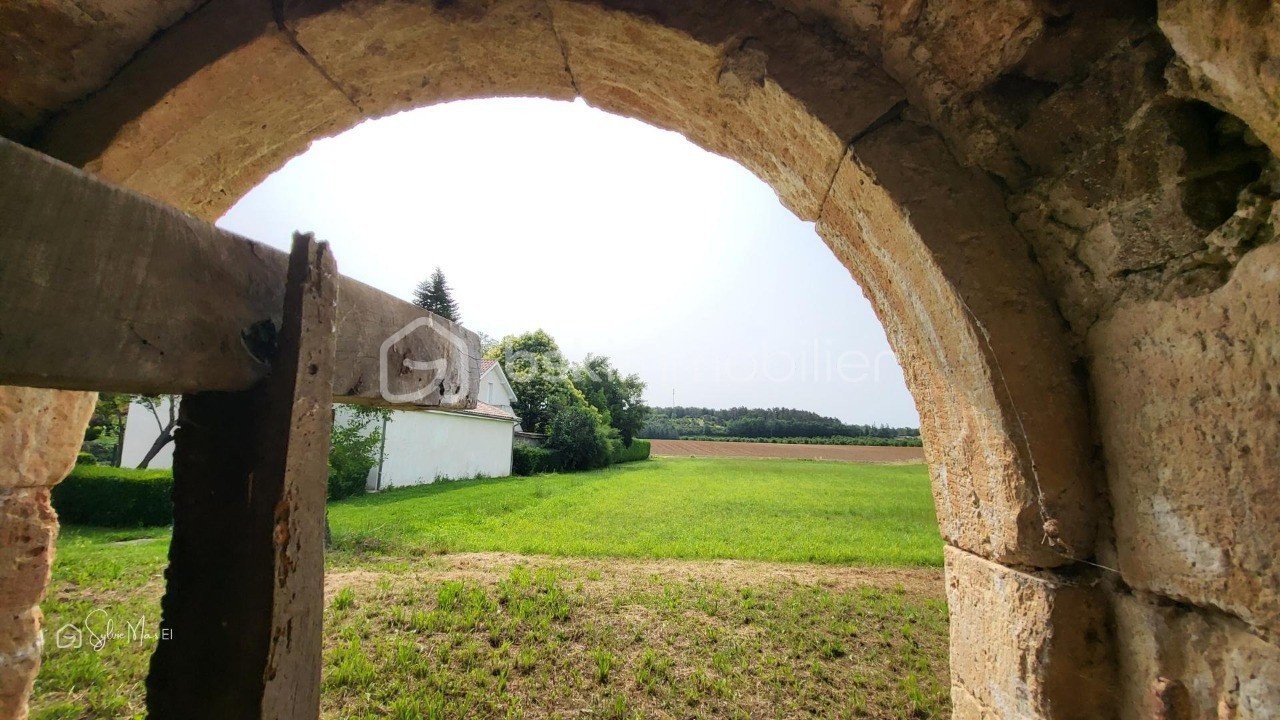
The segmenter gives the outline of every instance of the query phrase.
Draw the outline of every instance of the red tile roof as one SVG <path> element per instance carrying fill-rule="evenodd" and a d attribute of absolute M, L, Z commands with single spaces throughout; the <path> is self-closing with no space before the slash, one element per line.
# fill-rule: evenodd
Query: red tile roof
<path fill-rule="evenodd" d="M 511 411 L 506 408 L 496 406 L 483 402 L 477 402 L 476 408 L 467 410 L 459 411 L 464 413 L 496 418 L 503 419 L 515 420 L 516 416 Z"/>
<path fill-rule="evenodd" d="M 496 360 L 492 359 L 481 359 L 480 369 L 481 375 L 489 371 L 497 362 Z"/>

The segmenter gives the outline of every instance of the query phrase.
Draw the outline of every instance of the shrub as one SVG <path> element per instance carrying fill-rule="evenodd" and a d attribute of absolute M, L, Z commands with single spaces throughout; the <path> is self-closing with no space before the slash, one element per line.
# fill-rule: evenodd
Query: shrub
<path fill-rule="evenodd" d="M 102 433 L 95 439 L 82 444 L 83 451 L 93 457 L 98 464 L 111 465 L 116 461 L 116 452 L 119 441 L 116 435 Z"/>
<path fill-rule="evenodd" d="M 388 411 L 375 408 L 348 407 L 342 413 L 341 420 L 336 416 L 332 429 L 329 459 L 328 500 L 337 500 L 365 493 L 369 473 L 377 463 L 382 439 L 380 423 Z"/>
<path fill-rule="evenodd" d="M 77 466 L 84 465 L 98 465 L 97 459 L 93 453 L 82 451 L 77 454 L 77 457 L 75 463 Z"/>
<path fill-rule="evenodd" d="M 598 413 L 592 407 L 572 406 L 559 411 L 553 418 L 550 424 L 546 448 L 551 453 L 556 469 L 571 471 L 604 467 L 610 461 L 610 428 L 602 423 Z"/>
<path fill-rule="evenodd" d="M 631 446 L 627 447 L 619 443 L 614 446 L 611 453 L 611 463 L 623 463 L 644 460 L 649 458 L 651 445 L 649 441 L 640 439 L 633 439 Z"/>
<path fill-rule="evenodd" d="M 543 448 L 529 445 L 516 445 L 513 447 L 512 468 L 512 475 L 527 476 L 553 470 L 551 452 Z"/>
<path fill-rule="evenodd" d="M 172 476 L 171 470 L 141 470 L 100 466 L 76 465 L 70 476 L 52 489 L 52 503 L 62 523 L 115 527 L 161 526 L 173 523 Z"/>

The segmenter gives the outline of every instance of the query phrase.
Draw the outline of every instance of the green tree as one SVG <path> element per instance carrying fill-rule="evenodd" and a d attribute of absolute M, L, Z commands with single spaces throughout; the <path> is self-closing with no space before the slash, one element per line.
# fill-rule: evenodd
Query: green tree
<path fill-rule="evenodd" d="M 176 395 L 136 395 L 135 400 L 150 412 L 157 425 L 158 435 L 138 465 L 138 469 L 146 469 L 159 452 L 174 439 L 174 432 L 177 424 L 180 401 L 180 397 Z M 165 411 L 162 415 L 161 408 Z"/>
<path fill-rule="evenodd" d="M 382 440 L 382 421 L 389 416 L 389 411 L 379 408 L 356 406 L 347 406 L 342 419 L 336 417 L 332 426 L 329 460 L 328 500 L 336 500 L 364 493 L 369 473 L 377 463 Z"/>
<path fill-rule="evenodd" d="M 559 410 L 549 423 L 548 436 L 545 447 L 552 455 L 554 463 L 562 470 L 582 470 L 603 467 L 609 463 L 610 453 L 610 439 L 608 427 L 602 420 L 598 412 L 587 406 L 571 406 Z"/>
<path fill-rule="evenodd" d="M 586 399 L 620 435 L 625 446 L 630 447 L 633 438 L 645 424 L 651 410 L 643 402 L 645 383 L 635 374 L 622 376 L 607 357 L 589 354 L 582 363 L 573 367 L 570 377 L 575 386 L 580 390 Z"/>
<path fill-rule="evenodd" d="M 460 322 L 460 312 L 457 304 L 453 299 L 442 270 L 437 266 L 429 277 L 421 282 L 416 288 L 413 295 L 413 303 L 419 307 L 440 316 L 456 322 Z"/>
<path fill-rule="evenodd" d="M 590 404 L 569 378 L 569 366 L 554 339 L 541 329 L 519 335 L 506 336 L 486 353 L 486 357 L 499 361 L 517 397 L 512 408 L 520 418 L 523 429 L 535 432 L 547 432 L 552 419 L 560 410 L 570 407 L 586 407 Z"/>
<path fill-rule="evenodd" d="M 130 394 L 102 392 L 99 396 L 84 437 L 84 450 L 92 454 L 97 463 L 119 466 L 120 460 L 121 441 L 130 403 L 134 396 Z"/>

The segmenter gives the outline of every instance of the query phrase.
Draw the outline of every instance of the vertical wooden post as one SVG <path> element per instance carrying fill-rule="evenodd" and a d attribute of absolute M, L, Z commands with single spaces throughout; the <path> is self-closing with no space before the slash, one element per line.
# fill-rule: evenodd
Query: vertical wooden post
<path fill-rule="evenodd" d="M 146 681 L 150 718 L 214 719 L 317 718 L 319 710 L 323 592 L 323 534 L 330 432 L 337 274 L 328 246 L 307 235 L 295 235 L 289 264 L 278 350 L 269 376 L 248 391 L 194 393 L 183 398 L 174 456 L 175 521 L 161 622 L 162 634 Z"/>

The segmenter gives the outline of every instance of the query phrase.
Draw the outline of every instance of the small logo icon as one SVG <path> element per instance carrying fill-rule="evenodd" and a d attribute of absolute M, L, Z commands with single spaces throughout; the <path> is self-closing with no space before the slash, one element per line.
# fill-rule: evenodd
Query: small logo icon
<path fill-rule="evenodd" d="M 435 392 L 440 392 L 440 405 L 456 405 L 466 400 L 470 389 L 470 374 L 465 363 L 469 357 L 467 340 L 447 322 L 430 315 L 414 319 L 384 341 L 380 348 L 379 367 L 380 393 L 385 401 L 395 404 L 415 404 Z M 408 356 L 412 348 L 400 347 L 400 343 L 424 327 L 444 340 L 449 349 L 446 356 L 437 358 L 415 358 Z M 446 387 L 450 367 L 459 368 L 457 386 L 452 389 Z M 416 373 L 430 371 L 432 376 L 423 380 Z"/>
<path fill-rule="evenodd" d="M 79 627 L 72 623 L 68 623 L 60 627 L 55 634 L 55 644 L 58 649 L 78 649 L 82 647 L 83 643 L 83 632 Z"/>

